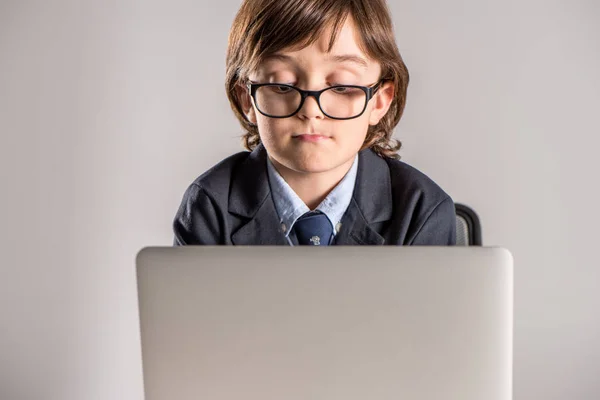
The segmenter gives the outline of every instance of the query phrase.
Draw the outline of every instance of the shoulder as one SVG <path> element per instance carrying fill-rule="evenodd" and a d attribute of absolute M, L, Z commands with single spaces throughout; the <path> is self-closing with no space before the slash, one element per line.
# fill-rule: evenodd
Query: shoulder
<path fill-rule="evenodd" d="M 226 239 L 224 235 L 225 217 L 228 204 L 228 196 L 235 171 L 248 158 L 249 152 L 241 152 L 225 158 L 198 177 L 187 187 L 173 222 L 174 238 L 174 244 L 178 245 L 187 244 L 224 244 Z"/>
<path fill-rule="evenodd" d="M 234 177 L 235 173 L 248 157 L 252 153 L 244 151 L 232 155 L 224 159 L 196 178 L 187 188 L 184 193 L 178 215 L 190 214 L 194 211 L 209 212 L 214 214 L 216 210 L 220 210 L 224 207 L 227 208 L 228 198 Z"/>
<path fill-rule="evenodd" d="M 400 160 L 384 158 L 389 168 L 392 191 L 395 198 L 401 197 L 422 203 L 427 208 L 427 206 L 435 206 L 445 201 L 452 201 L 449 195 L 432 179 L 424 173 L 412 166 Z"/>
<path fill-rule="evenodd" d="M 251 153 L 247 151 L 243 151 L 232 155 L 224 159 L 199 176 L 191 183 L 190 188 L 195 188 L 194 191 L 199 191 L 212 194 L 214 196 L 220 197 L 222 195 L 227 195 L 229 190 L 234 173 L 238 168 L 248 157 Z"/>
<path fill-rule="evenodd" d="M 428 176 L 415 168 L 401 161 L 393 159 L 385 159 L 389 168 L 393 201 L 396 214 L 407 225 L 405 243 L 415 245 L 454 245 L 456 241 L 456 222 L 455 205 L 450 195 Z"/>

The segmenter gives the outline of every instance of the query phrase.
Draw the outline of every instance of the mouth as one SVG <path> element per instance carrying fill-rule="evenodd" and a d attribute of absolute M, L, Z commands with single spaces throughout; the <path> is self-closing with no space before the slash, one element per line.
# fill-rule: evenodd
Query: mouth
<path fill-rule="evenodd" d="M 318 142 L 330 139 L 330 136 L 327 136 L 323 134 L 317 133 L 314 133 L 310 134 L 300 134 L 292 136 L 294 139 L 302 141 L 313 142 Z"/>

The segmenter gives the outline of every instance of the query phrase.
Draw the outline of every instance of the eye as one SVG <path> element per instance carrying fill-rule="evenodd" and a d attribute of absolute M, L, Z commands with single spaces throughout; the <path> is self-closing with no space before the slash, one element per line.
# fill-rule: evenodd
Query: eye
<path fill-rule="evenodd" d="M 287 86 L 275 86 L 276 90 L 280 93 L 287 93 L 294 90 Z"/>
<path fill-rule="evenodd" d="M 354 88 L 356 87 L 344 86 L 338 86 L 331 89 L 330 90 L 334 93 L 340 95 L 354 95 L 361 89 Z"/>
<path fill-rule="evenodd" d="M 335 92 L 335 93 L 342 94 L 346 93 L 348 92 L 350 88 L 343 86 L 339 86 L 341 87 L 336 87 L 331 90 Z"/>
<path fill-rule="evenodd" d="M 276 84 L 272 84 L 264 88 L 268 88 L 268 90 L 276 94 L 285 94 L 289 93 L 294 90 L 290 87 Z"/>

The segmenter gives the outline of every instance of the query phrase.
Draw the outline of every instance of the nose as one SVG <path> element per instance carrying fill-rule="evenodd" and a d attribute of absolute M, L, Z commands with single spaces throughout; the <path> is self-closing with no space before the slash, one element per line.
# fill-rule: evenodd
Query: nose
<path fill-rule="evenodd" d="M 315 97 L 313 96 L 308 96 L 305 100 L 302 106 L 297 115 L 301 118 L 304 119 L 321 118 L 319 119 L 325 118 L 321 110 Z"/>

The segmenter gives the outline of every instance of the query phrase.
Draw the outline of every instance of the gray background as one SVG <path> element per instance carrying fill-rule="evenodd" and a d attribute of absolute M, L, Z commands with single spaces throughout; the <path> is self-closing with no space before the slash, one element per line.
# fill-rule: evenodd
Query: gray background
<path fill-rule="evenodd" d="M 2 174 L 0 204 L 0 399 L 142 399 L 142 382 L 133 256 L 144 245 L 171 244 L 171 221 L 187 184 L 207 168 L 239 148 L 240 129 L 228 106 L 223 87 L 227 33 L 240 1 L 16 1 L 0 0 L 0 170 Z M 404 142 L 403 159 L 429 175 L 459 201 L 473 206 L 482 218 L 485 244 L 505 246 L 513 251 L 515 260 L 515 399 L 600 399 L 600 259 L 598 255 L 599 154 L 600 56 L 600 6 L 597 0 L 421 1 L 391 2 L 399 46 L 411 73 L 407 110 L 396 134 Z"/>

